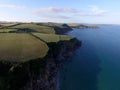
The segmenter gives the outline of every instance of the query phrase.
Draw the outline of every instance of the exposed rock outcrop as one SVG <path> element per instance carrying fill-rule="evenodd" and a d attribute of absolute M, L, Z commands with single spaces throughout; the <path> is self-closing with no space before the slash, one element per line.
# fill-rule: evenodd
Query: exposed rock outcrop
<path fill-rule="evenodd" d="M 57 81 L 59 77 L 59 67 L 62 61 L 64 61 L 67 57 L 71 56 L 71 53 L 74 53 L 75 49 L 79 47 L 80 47 L 81 43 L 82 42 L 80 42 L 76 39 L 75 38 L 70 41 L 64 41 L 57 43 L 59 44 L 51 43 L 50 42 L 49 46 L 51 49 L 49 52 L 49 53 L 46 59 L 45 60 L 46 66 L 45 64 L 45 68 L 37 77 L 35 73 L 31 73 L 30 81 L 27 84 L 24 88 L 24 90 L 57 90 L 58 88 L 58 86 L 59 82 Z"/>

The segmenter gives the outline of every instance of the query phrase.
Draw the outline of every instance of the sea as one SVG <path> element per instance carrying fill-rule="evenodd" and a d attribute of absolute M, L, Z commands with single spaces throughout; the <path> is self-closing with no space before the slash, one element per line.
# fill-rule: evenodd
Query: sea
<path fill-rule="evenodd" d="M 68 35 L 73 36 L 74 36 L 79 40 L 82 42 L 81 47 L 76 50 L 75 55 L 74 55 L 71 57 L 70 57 L 68 62 L 65 62 L 61 70 L 60 71 L 60 90 L 120 90 L 120 26 L 118 25 L 97 25 L 100 27 L 97 29 L 88 28 L 86 29 L 79 29 L 73 28 L 73 31 L 69 32 Z"/>

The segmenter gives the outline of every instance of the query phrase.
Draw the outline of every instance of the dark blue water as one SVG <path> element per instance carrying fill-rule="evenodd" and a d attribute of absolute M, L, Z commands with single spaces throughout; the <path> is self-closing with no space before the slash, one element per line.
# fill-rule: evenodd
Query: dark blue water
<path fill-rule="evenodd" d="M 77 37 L 78 39 L 82 41 L 82 47 L 77 50 L 75 55 L 70 58 L 70 62 L 69 63 L 65 63 L 63 68 L 61 71 L 61 81 L 60 79 L 61 84 L 60 86 L 61 90 L 120 90 L 120 26 L 116 25 L 100 25 L 100 28 L 98 29 L 75 29 L 71 32 L 68 34 Z"/>

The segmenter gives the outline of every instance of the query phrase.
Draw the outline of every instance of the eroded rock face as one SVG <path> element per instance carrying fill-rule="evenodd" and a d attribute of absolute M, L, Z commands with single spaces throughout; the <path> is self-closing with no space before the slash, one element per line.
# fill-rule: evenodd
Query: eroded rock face
<path fill-rule="evenodd" d="M 74 52 L 76 48 L 80 47 L 81 46 L 81 42 L 77 41 L 73 40 L 71 41 L 66 43 L 67 42 L 62 42 L 63 44 L 62 49 L 60 49 L 59 54 L 50 54 L 52 55 L 48 57 L 50 58 L 47 58 L 46 62 L 46 66 L 44 70 L 36 77 L 37 76 L 33 73 L 31 73 L 30 82 L 28 82 L 26 86 L 25 85 L 24 90 L 58 90 L 59 82 L 58 80 L 59 76 L 59 69 L 61 65 L 62 62 L 66 60 L 66 58 L 72 55 L 73 55 Z M 52 49 L 52 53 L 57 53 L 55 48 L 53 51 Z M 74 45 L 73 42 L 73 41 L 74 41 Z"/>
<path fill-rule="evenodd" d="M 0 90 L 57 90 L 59 82 L 58 83 L 59 73 L 59 68 L 61 63 L 66 60 L 66 58 L 74 54 L 74 52 L 79 46 L 80 48 L 81 42 L 79 41 L 75 38 L 74 38 L 68 41 L 61 41 L 57 43 L 52 43 L 48 45 L 50 49 L 49 50 L 48 54 L 45 58 L 41 59 L 36 59 L 25 62 L 20 63 L 10 62 L 0 62 L 1 65 L 0 70 L 0 83 L 2 83 L 0 87 Z"/>
<path fill-rule="evenodd" d="M 11 58 L 8 62 L 8 60 L 4 61 L 5 60 L 0 60 L 0 90 L 57 90 L 59 85 L 58 86 L 59 82 L 58 83 L 59 68 L 61 63 L 66 60 L 66 58 L 74 54 L 74 51 L 82 44 L 76 38 L 72 38 L 68 40 L 63 39 L 58 42 L 44 43 L 49 47 L 49 51 L 48 51 L 46 56 L 43 59 L 42 57 L 40 58 L 35 57 L 35 59 L 33 60 L 29 60 L 25 61 L 17 62 L 13 60 L 12 62 Z M 49 26 L 54 28 L 56 33 L 59 34 L 64 34 L 67 32 L 73 30 L 67 24 L 63 24 L 59 26 L 59 24 L 58 23 L 55 27 L 53 23 L 52 26 Z M 25 32 L 30 34 L 31 30 L 32 32 L 36 32 L 34 30 L 26 28 L 25 29 L 23 28 L 24 29 L 19 29 L 17 33 L 23 33 Z M 14 26 L 19 25 L 18 23 L 12 26 Z M 39 54 L 42 50 L 39 52 L 36 53 Z M 9 26 L 9 27 L 13 27 L 11 26 Z M 39 50 L 39 49 L 40 48 L 36 49 Z M 11 33 L 13 33 L 12 31 Z M 19 43 L 18 45 L 20 45 Z M 28 53 L 29 55 L 29 52 Z"/>
<path fill-rule="evenodd" d="M 58 69 L 57 71 L 58 67 L 57 69 L 57 64 L 56 64 L 54 59 L 52 58 L 50 59 L 49 59 L 45 62 L 47 62 L 44 72 L 43 70 L 37 77 L 34 73 L 31 73 L 30 81 L 28 82 L 26 86 L 25 85 L 23 89 L 20 90 L 57 90 L 57 84 L 56 86 L 57 82 L 57 73 Z"/>

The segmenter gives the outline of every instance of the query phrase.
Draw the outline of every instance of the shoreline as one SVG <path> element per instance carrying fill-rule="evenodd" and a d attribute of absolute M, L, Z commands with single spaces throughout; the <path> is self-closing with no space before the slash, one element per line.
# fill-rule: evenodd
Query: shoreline
<path fill-rule="evenodd" d="M 9 62 L 7 61 L 1 60 L 0 65 L 1 63 L 1 68 L 0 69 L 3 70 L 8 78 L 6 79 L 6 77 L 2 76 L 0 76 L 0 77 L 4 80 L 2 81 L 6 80 L 5 82 L 0 82 L 1 83 L 4 85 L 1 87 L 0 88 L 2 90 L 6 89 L 7 90 L 12 89 L 15 90 L 44 90 L 56 90 L 56 89 L 60 90 L 60 74 L 59 70 L 61 66 L 62 63 L 66 61 L 68 57 L 72 56 L 77 48 L 81 46 L 81 41 L 80 41 L 74 37 L 70 37 L 68 36 L 69 37 L 58 38 L 60 39 L 56 42 L 54 42 L 54 38 L 51 42 L 44 41 L 49 48 L 49 49 L 45 57 L 43 58 L 38 58 L 30 60 L 29 60 L 22 62 L 13 62 L 10 58 Z M 64 27 L 60 28 L 56 31 L 56 30 L 54 31 L 58 34 L 52 34 L 55 35 L 60 35 L 67 36 L 66 34 L 67 32 L 72 31 L 72 27 L 71 29 L 68 25 L 66 28 L 66 24 L 64 24 L 65 28 Z M 25 30 L 27 29 L 25 29 L 22 30 L 21 28 L 22 32 L 18 32 L 18 31 L 13 32 L 14 35 L 20 33 L 32 33 L 31 31 L 27 32 Z M 34 38 L 38 41 L 39 41 L 39 36 L 38 38 Z M 8 82 L 10 83 L 6 84 L 7 80 L 10 81 Z M 6 33 L 9 34 L 9 32 L 7 32 L 3 34 L 5 35 Z M 4 67 L 3 69 L 2 67 L 3 65 Z M 20 78 L 20 82 L 18 82 L 19 80 Z M 7 89 L 7 88 L 9 85 L 9 88 Z M 45 34 L 43 35 L 48 35 L 46 34 Z M 42 40 L 44 40 L 43 37 Z M 11 33 L 10 35 L 12 35 Z M 6 69 L 7 67 L 7 71 Z"/>

